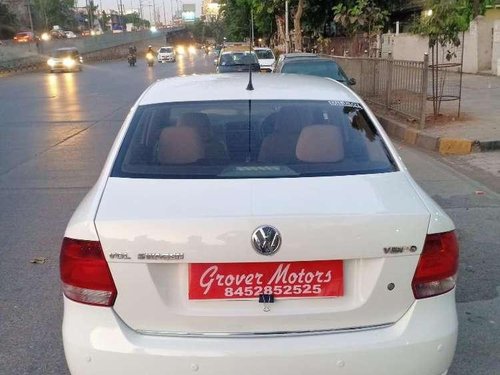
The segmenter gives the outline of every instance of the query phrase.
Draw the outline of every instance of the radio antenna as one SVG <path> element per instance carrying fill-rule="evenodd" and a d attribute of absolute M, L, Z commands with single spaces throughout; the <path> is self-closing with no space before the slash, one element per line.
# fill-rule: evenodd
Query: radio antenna
<path fill-rule="evenodd" d="M 254 88 L 252 82 L 252 58 L 251 60 L 253 38 L 254 38 L 254 31 L 253 8 L 251 8 L 251 14 L 250 35 L 250 39 L 249 48 L 250 52 L 249 65 L 249 81 L 246 90 L 252 91 Z"/>

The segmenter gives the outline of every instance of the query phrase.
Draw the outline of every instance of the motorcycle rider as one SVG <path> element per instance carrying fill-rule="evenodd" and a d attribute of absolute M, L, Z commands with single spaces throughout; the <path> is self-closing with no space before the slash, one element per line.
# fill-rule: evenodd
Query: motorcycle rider
<path fill-rule="evenodd" d="M 130 45 L 128 51 L 128 62 L 130 66 L 135 66 L 136 61 L 136 57 L 137 49 L 135 46 L 136 45 Z"/>
<path fill-rule="evenodd" d="M 151 45 L 149 45 L 146 54 L 146 59 L 147 63 L 150 67 L 153 66 L 156 54 L 155 53 Z"/>

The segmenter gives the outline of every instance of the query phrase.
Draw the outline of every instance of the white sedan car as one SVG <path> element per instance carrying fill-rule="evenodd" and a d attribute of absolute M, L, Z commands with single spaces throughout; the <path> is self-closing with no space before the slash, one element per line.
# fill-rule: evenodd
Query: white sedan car
<path fill-rule="evenodd" d="M 174 47 L 170 46 L 166 46 L 158 49 L 157 53 L 157 57 L 158 63 L 171 62 L 175 62 L 176 60 L 175 50 Z"/>
<path fill-rule="evenodd" d="M 330 79 L 292 75 L 254 75 L 253 90 L 247 90 L 247 73 L 170 78 L 154 83 L 136 102 L 122 126 L 98 181 L 79 206 L 68 225 L 62 246 L 60 264 L 64 301 L 63 340 L 68 367 L 73 375 L 93 374 L 204 375 L 304 374 L 445 375 L 453 358 L 457 337 L 457 320 L 455 304 L 455 279 L 458 263 L 458 247 L 452 221 L 413 180 L 372 112 L 354 92 Z"/>
<path fill-rule="evenodd" d="M 273 72 L 275 67 L 275 57 L 273 51 L 269 48 L 260 47 L 256 47 L 253 49 L 256 54 L 257 55 L 260 66 L 261 71 L 268 72 Z"/>

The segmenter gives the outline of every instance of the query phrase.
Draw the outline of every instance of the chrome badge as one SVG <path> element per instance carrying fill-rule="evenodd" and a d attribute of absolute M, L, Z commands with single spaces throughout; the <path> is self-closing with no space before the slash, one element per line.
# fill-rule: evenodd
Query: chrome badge
<path fill-rule="evenodd" d="M 268 256 L 275 254 L 278 250 L 281 244 L 281 235 L 277 229 L 268 225 L 264 225 L 257 228 L 253 233 L 251 238 L 254 249 L 260 254 Z"/>
<path fill-rule="evenodd" d="M 410 252 L 408 253 L 413 253 L 417 251 L 417 246 L 413 245 L 411 246 L 398 246 L 384 247 L 383 250 L 385 254 L 400 254 Z"/>

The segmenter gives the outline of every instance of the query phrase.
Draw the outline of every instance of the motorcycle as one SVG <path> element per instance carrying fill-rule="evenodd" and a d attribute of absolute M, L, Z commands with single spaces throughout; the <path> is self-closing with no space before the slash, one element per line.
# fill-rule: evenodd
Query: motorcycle
<path fill-rule="evenodd" d="M 146 55 L 146 60 L 149 67 L 152 67 L 154 64 L 155 57 L 154 56 L 151 52 L 148 52 Z"/>
<path fill-rule="evenodd" d="M 129 54 L 128 57 L 128 62 L 130 67 L 131 67 L 135 66 L 136 62 L 136 56 L 132 54 Z"/>

